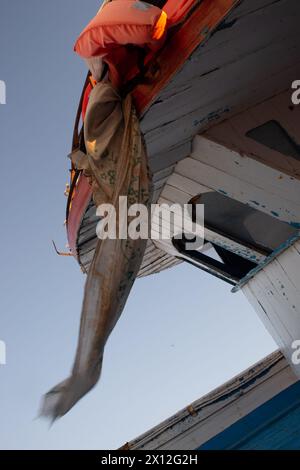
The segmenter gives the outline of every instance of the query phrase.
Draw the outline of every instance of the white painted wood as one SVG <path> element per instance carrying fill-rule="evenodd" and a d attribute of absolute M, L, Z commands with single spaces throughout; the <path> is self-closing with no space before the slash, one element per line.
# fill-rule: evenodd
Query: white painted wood
<path fill-rule="evenodd" d="M 154 184 L 155 185 L 161 181 L 163 180 L 163 181 L 171 175 L 175 167 L 175 165 L 170 165 L 168 167 L 154 173 L 153 176 L 152 180 Z"/>
<path fill-rule="evenodd" d="M 154 202 L 160 193 L 159 204 L 178 204 L 183 205 L 189 203 L 192 198 L 203 193 L 214 191 L 224 194 L 270 215 L 278 214 L 278 218 L 284 221 L 299 223 L 300 219 L 300 182 L 282 173 L 235 151 L 229 149 L 202 136 L 197 136 L 194 140 L 192 154 L 178 163 L 173 173 L 168 177 L 169 169 L 161 170 L 155 181 Z M 163 239 L 161 235 L 164 230 L 169 219 L 165 215 L 160 219 L 154 216 L 152 220 L 152 232 L 157 235 L 153 242 L 156 247 L 156 251 L 146 252 L 141 270 L 141 275 L 151 271 L 150 265 L 154 266 L 151 272 L 154 272 L 167 264 L 171 265 L 170 259 L 166 259 L 164 253 L 172 257 L 179 256 L 183 259 L 188 259 L 175 250 L 171 238 Z M 205 235 L 206 240 L 228 249 L 248 259 L 262 261 L 266 257 L 257 251 L 244 246 L 206 228 Z M 80 234 L 79 241 L 81 252 L 81 257 L 85 257 L 85 266 L 87 270 L 91 260 L 96 241 L 91 238 L 93 227 L 97 220 L 93 218 L 93 223 L 88 219 Z M 182 226 L 175 222 L 174 227 L 174 234 L 182 233 Z M 92 211 L 89 217 L 93 217 Z"/>
<path fill-rule="evenodd" d="M 231 240 L 206 228 L 205 231 L 205 238 L 206 240 L 222 247 L 226 248 L 247 259 L 251 259 L 261 263 L 266 257 L 254 249 L 249 249 L 241 244 Z M 199 194 L 199 185 L 196 186 L 196 193 L 188 192 L 190 187 L 190 189 L 195 189 L 195 185 L 193 188 L 193 182 L 187 179 L 180 179 L 184 184 L 183 190 L 174 187 L 169 185 L 169 181 L 165 187 L 158 202 L 160 204 L 166 204 L 170 207 L 174 204 L 178 204 L 182 205 L 189 203 L 192 197 Z M 162 222 L 168 222 L 169 219 L 167 219 L 162 216 L 162 221 L 156 217 L 152 217 L 152 222 L 151 227 L 153 232 L 157 234 L 156 239 L 153 240 L 154 244 L 159 248 L 174 256 L 178 256 L 184 259 L 189 259 L 183 255 L 180 254 L 175 250 L 171 239 L 162 238 L 162 230 L 165 226 Z M 182 227 L 175 223 L 174 224 L 174 230 L 177 234 L 182 232 Z M 169 178 L 173 182 L 176 175 L 176 173 Z M 210 190 L 205 187 L 201 187 L 206 192 Z"/>
<path fill-rule="evenodd" d="M 292 356 L 295 349 L 292 348 L 293 341 L 300 340 L 300 278 L 299 274 L 300 260 L 300 241 L 297 241 L 293 247 L 290 247 L 282 253 L 263 269 L 254 276 L 242 289 L 247 298 L 253 306 L 266 327 L 275 340 L 298 377 L 300 377 L 300 365 L 292 363 Z"/>
<path fill-rule="evenodd" d="M 248 155 L 250 158 L 255 159 L 292 177 L 290 181 L 293 182 L 293 178 L 300 179 L 300 161 L 291 156 L 283 154 L 248 137 L 247 136 L 248 131 L 256 128 L 270 121 L 275 120 L 285 129 L 294 142 L 300 143 L 300 130 L 298 125 L 300 118 L 300 106 L 291 106 L 291 86 L 284 92 L 274 96 L 251 108 L 230 118 L 208 130 L 204 135 L 212 140 L 221 144 L 231 149 L 236 150 L 243 155 Z"/>
<path fill-rule="evenodd" d="M 296 288 L 299 283 L 300 265 L 300 258 L 299 253 L 296 248 L 295 246 L 291 246 L 288 250 L 282 253 L 280 257 L 280 264 L 283 270 L 284 270 L 290 281 L 295 287 Z"/>
<path fill-rule="evenodd" d="M 289 176 L 266 165 L 258 162 L 236 151 L 231 150 L 215 142 L 211 139 L 200 136 L 196 136 L 193 142 L 193 148 L 191 157 L 212 168 L 219 170 L 254 186 L 258 188 L 263 189 L 272 195 L 279 197 L 296 205 L 298 211 L 300 207 L 300 181 L 293 179 Z M 242 152 L 242 148 L 239 150 Z"/>
<path fill-rule="evenodd" d="M 177 171 L 172 174 L 169 178 L 167 182 L 169 189 L 174 188 L 186 192 L 188 196 L 189 200 L 196 195 L 206 192 L 212 191 L 208 187 L 203 185 L 198 182 L 199 178 L 194 178 L 193 180 L 182 175 L 178 171 L 178 166 Z M 166 194 L 164 191 L 164 195 Z"/>
<path fill-rule="evenodd" d="M 167 151 L 172 145 L 191 139 L 192 135 L 200 132 L 214 123 L 250 107 L 254 103 L 258 103 L 271 96 L 286 89 L 286 83 L 291 83 L 299 73 L 298 57 L 300 52 L 283 41 L 272 45 L 266 49 L 257 49 L 256 53 L 243 55 L 242 49 L 236 62 L 231 62 L 231 57 L 228 64 L 220 64 L 221 51 L 217 51 L 217 59 L 201 73 L 199 69 L 194 80 L 187 75 L 183 77 L 184 84 L 181 91 L 179 84 L 171 97 L 165 99 L 157 105 L 154 104 L 147 115 L 148 129 L 144 121 L 142 130 L 146 133 L 148 152 L 153 155 L 163 150 Z M 205 56 L 200 56 L 204 65 L 208 64 Z M 168 109 L 168 116 L 163 115 L 164 109 Z M 225 50 L 230 51 L 234 50 L 227 45 Z M 268 80 L 271 74 L 272 80 Z M 280 55 L 281 60 L 277 61 Z"/>
<path fill-rule="evenodd" d="M 283 196 L 283 191 L 280 187 L 279 172 L 267 167 L 256 161 L 248 159 L 251 163 L 253 174 L 249 173 L 248 182 L 242 173 L 240 178 L 239 173 L 235 168 L 227 171 L 223 171 L 216 166 L 208 165 L 194 158 L 187 158 L 180 162 L 176 169 L 179 174 L 194 181 L 197 179 L 200 183 L 203 182 L 211 190 L 219 192 L 272 216 L 277 215 L 279 219 L 288 223 L 293 223 L 300 224 L 300 191 L 300 181 L 295 180 L 295 189 L 291 188 L 289 192 L 289 199 Z M 259 176 L 255 180 L 255 172 L 258 176 L 261 170 L 265 176 L 264 183 L 259 181 Z M 238 154 L 229 151 L 228 155 L 225 156 L 237 158 Z M 275 187 L 276 180 L 278 180 L 278 188 Z M 224 154 L 227 150 L 223 147 Z M 291 201 L 293 198 L 298 202 Z M 276 173 L 275 177 L 272 173 Z"/>
<path fill-rule="evenodd" d="M 226 18 L 227 27 L 220 27 L 194 52 L 174 78 L 162 91 L 156 101 L 141 119 L 141 127 L 145 137 L 150 168 L 154 174 L 154 203 L 161 194 L 161 189 L 172 172 L 175 165 L 190 154 L 192 140 L 194 136 L 220 121 L 233 116 L 254 105 L 262 102 L 284 90 L 300 73 L 298 30 L 298 20 L 300 9 L 300 0 L 243 0 Z M 92 221 L 96 224 L 93 214 L 89 213 L 84 217 L 82 231 L 79 235 L 79 260 L 88 269 L 94 247 L 90 240 L 85 242 L 84 234 L 89 237 L 93 226 L 84 227 Z M 177 173 L 170 182 L 167 196 L 175 195 L 175 190 L 182 191 L 185 187 L 190 196 L 195 196 L 195 191 L 202 191 L 201 186 L 206 186 L 208 191 L 212 189 L 203 181 L 198 181 L 191 177 L 189 182 L 182 180 L 186 175 Z M 294 198 L 291 202 L 297 205 L 290 208 L 293 212 L 291 220 L 295 218 L 298 205 Z M 159 259 L 162 254 L 159 248 L 153 260 Z M 269 210 L 276 205 L 271 197 Z M 223 177 L 224 169 L 219 168 L 219 176 Z M 236 190 L 234 196 L 241 197 L 241 192 Z M 279 196 L 279 189 L 283 187 L 283 181 L 275 195 Z M 175 199 L 181 197 L 178 191 Z"/>
<path fill-rule="evenodd" d="M 139 273 L 139 277 L 156 273 L 156 274 L 170 268 L 171 267 L 179 263 L 179 260 L 170 259 L 169 255 L 165 253 L 162 257 L 149 265 L 142 268 Z"/>
<path fill-rule="evenodd" d="M 210 242 L 214 244 L 224 248 L 237 254 L 247 259 L 255 260 L 257 263 L 262 262 L 265 258 L 265 256 L 255 250 L 246 247 L 229 239 L 224 236 L 218 234 L 206 228 L 205 231 L 205 239 Z M 178 256 L 183 259 L 190 259 L 182 254 L 181 254 L 175 249 L 173 245 L 172 240 L 168 239 L 162 239 L 162 233 L 161 224 L 156 221 L 156 219 L 152 219 L 152 230 L 156 234 L 156 239 L 153 240 L 154 245 L 163 251 L 165 251 L 174 256 Z M 178 229 L 178 233 L 180 232 Z"/>
<path fill-rule="evenodd" d="M 178 203 L 182 205 L 187 204 L 195 197 L 207 192 L 215 191 L 239 201 L 251 207 L 288 223 L 298 224 L 300 220 L 300 181 L 296 180 L 285 174 L 237 152 L 229 149 L 202 136 L 196 136 L 194 140 L 192 154 L 179 162 L 175 168 L 174 172 L 167 181 L 160 195 L 158 202 L 168 204 Z M 204 237 L 209 241 L 236 253 L 246 258 L 260 262 L 266 258 L 258 251 L 245 246 L 206 228 Z M 174 248 L 171 240 L 154 240 L 156 246 L 175 256 Z M 159 234 L 159 221 L 154 217 L 152 221 L 153 230 Z"/>

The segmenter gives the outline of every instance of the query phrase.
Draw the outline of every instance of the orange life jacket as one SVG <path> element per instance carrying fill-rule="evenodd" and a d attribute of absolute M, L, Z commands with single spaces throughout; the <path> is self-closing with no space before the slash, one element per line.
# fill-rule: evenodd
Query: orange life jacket
<path fill-rule="evenodd" d="M 109 77 L 111 82 L 116 88 L 120 88 L 123 84 L 139 73 L 138 63 L 140 56 L 137 48 L 146 46 L 150 52 L 149 56 L 162 46 L 166 36 L 167 28 L 176 24 L 186 15 L 196 0 L 167 0 L 162 10 L 155 6 L 145 2 L 130 0 L 113 0 L 101 8 L 98 13 L 83 31 L 76 42 L 74 49 L 81 57 L 92 59 L 101 56 L 103 60 L 109 67 Z M 128 44 L 138 46 L 128 50 Z"/>
<path fill-rule="evenodd" d="M 160 47 L 164 40 L 166 31 L 167 19 L 167 14 L 157 7 L 141 1 L 131 0 L 114 0 L 103 7 L 83 31 L 79 37 L 75 45 L 75 50 L 82 58 L 88 58 L 96 56 L 105 55 L 115 48 L 131 44 L 143 47 L 147 46 L 151 49 L 155 49 Z"/>

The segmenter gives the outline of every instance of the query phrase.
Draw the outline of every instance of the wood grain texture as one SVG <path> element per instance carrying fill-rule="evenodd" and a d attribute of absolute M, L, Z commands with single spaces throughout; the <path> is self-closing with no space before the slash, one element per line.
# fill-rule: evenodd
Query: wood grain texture
<path fill-rule="evenodd" d="M 291 97 L 292 91 L 288 83 L 289 89 L 231 118 L 230 118 L 208 130 L 204 135 L 213 140 L 251 158 L 261 162 L 270 167 L 291 177 L 287 180 L 286 185 L 290 184 L 292 193 L 293 182 L 293 178 L 300 179 L 300 161 L 288 155 L 283 154 L 251 139 L 246 135 L 248 131 L 264 124 L 272 120 L 277 121 L 286 131 L 293 141 L 299 145 L 300 141 L 300 129 L 298 124 L 300 120 L 300 106 L 293 106 L 291 102 Z M 282 182 L 278 181 L 279 185 Z"/>
<path fill-rule="evenodd" d="M 300 366 L 292 362 L 292 355 L 294 351 L 292 344 L 294 340 L 300 340 L 300 279 L 299 275 L 300 263 L 300 243 L 298 240 L 295 245 L 289 248 L 281 254 L 262 270 L 241 289 L 255 309 L 265 326 L 275 340 L 298 377 L 300 377 Z"/>
<path fill-rule="evenodd" d="M 207 8 L 207 14 L 196 21 L 191 17 L 188 24 L 192 34 L 197 30 L 201 44 L 197 47 L 192 44 L 193 52 L 185 62 L 178 66 L 178 61 L 182 59 L 178 51 L 185 45 L 184 41 L 175 47 L 177 39 L 169 50 L 169 55 L 164 57 L 165 52 L 159 57 L 161 73 L 169 78 L 156 79 L 152 84 L 138 86 L 136 93 L 136 100 L 147 94 L 151 106 L 142 114 L 141 127 L 145 137 L 150 167 L 153 173 L 155 186 L 153 203 L 161 196 L 161 192 L 176 164 L 191 154 L 193 137 L 197 134 L 213 129 L 217 129 L 216 125 L 224 121 L 225 130 L 223 134 L 227 132 L 229 119 L 232 119 L 231 128 L 235 125 L 234 134 L 241 133 L 239 115 L 248 109 L 246 123 L 257 122 L 259 116 L 267 116 L 263 111 L 264 103 L 269 99 L 280 95 L 300 73 L 300 43 L 298 39 L 298 19 L 300 15 L 300 2 L 296 0 L 243 0 L 239 2 L 213 1 L 203 1 L 201 8 Z M 221 189 L 226 168 L 209 167 L 208 161 L 191 162 L 198 175 L 205 168 L 210 184 L 204 184 L 188 174 L 177 172 L 176 178 L 170 181 L 169 187 L 174 192 L 178 187 L 179 177 L 189 179 L 189 192 L 201 190 L 200 186 L 206 186 L 210 190 Z M 284 186 L 288 181 L 285 176 L 278 180 L 277 196 L 272 193 L 272 188 L 268 188 L 267 211 L 280 214 L 283 220 L 298 223 L 298 203 L 295 197 L 290 202 L 290 215 L 280 210 L 279 197 L 284 194 Z M 92 228 L 87 217 L 83 222 L 82 233 L 77 234 L 81 244 L 76 249 L 80 255 L 89 257 L 87 262 L 83 260 L 83 264 L 90 264 L 91 244 L 90 237 Z M 281 159 L 281 166 L 274 168 L 274 159 L 264 151 L 264 156 L 260 161 L 287 175 L 300 175 L 300 166 L 289 158 Z M 239 200 L 251 204 L 251 181 L 245 181 L 246 195 L 241 194 L 235 184 L 236 174 L 232 174 L 227 190 Z M 279 98 L 272 105 L 273 112 L 277 107 L 278 113 L 282 106 Z M 261 155 L 257 143 L 253 158 L 260 159 Z M 293 133 L 299 132 L 297 126 L 290 124 L 289 131 Z M 289 113 L 285 102 L 285 109 L 281 118 L 286 120 Z M 251 172 L 250 162 L 246 168 L 241 165 L 241 172 Z M 262 200 L 264 189 L 257 187 L 257 193 Z M 160 246 L 154 262 L 162 255 Z M 217 140 L 216 133 L 212 133 L 211 137 Z M 174 65 L 170 59 L 174 54 Z M 81 221 L 79 213 L 76 222 Z M 75 232 L 73 223 L 71 233 Z M 153 90 L 153 103 L 151 96 Z"/>

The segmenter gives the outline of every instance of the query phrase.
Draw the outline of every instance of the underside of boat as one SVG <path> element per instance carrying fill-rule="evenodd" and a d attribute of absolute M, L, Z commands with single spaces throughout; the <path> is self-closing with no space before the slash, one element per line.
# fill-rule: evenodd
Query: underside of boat
<path fill-rule="evenodd" d="M 170 242 L 149 240 L 139 275 L 144 276 L 164 270 L 184 260 L 235 284 L 283 243 L 296 235 L 300 220 L 299 193 L 300 155 L 299 151 L 300 133 L 297 125 L 300 115 L 300 110 L 291 103 L 291 84 L 300 74 L 298 27 L 300 5 L 297 0 L 275 0 L 209 1 L 196 2 L 191 12 L 155 59 L 155 73 L 150 69 L 147 82 L 139 85 L 132 91 L 140 117 L 141 128 L 145 139 L 149 164 L 153 175 L 154 190 L 152 202 L 188 203 L 196 198 L 212 210 L 211 220 L 206 227 L 206 243 L 200 253 L 188 254 L 178 245 Z M 84 271 L 88 272 L 97 241 L 96 226 L 98 219 L 87 180 L 82 174 L 73 186 L 68 205 L 68 237 L 71 250 Z M 240 220 L 251 217 L 255 224 L 271 224 L 276 234 L 271 241 L 261 234 L 256 236 L 247 228 L 247 234 L 237 236 L 238 228 L 231 230 L 219 220 L 217 224 L 213 219 L 218 217 L 215 207 L 226 204 L 227 216 L 233 211 Z M 215 248 L 222 263 L 207 255 Z M 282 190 L 289 184 L 289 196 L 282 200 Z"/>

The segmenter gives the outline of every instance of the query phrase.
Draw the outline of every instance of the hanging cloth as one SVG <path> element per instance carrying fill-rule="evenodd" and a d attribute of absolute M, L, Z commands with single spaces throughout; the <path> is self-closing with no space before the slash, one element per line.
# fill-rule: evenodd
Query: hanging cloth
<path fill-rule="evenodd" d="M 70 377 L 53 388 L 45 395 L 41 410 L 41 414 L 54 420 L 64 415 L 88 392 L 94 387 L 100 376 L 105 345 L 124 308 L 125 304 L 141 265 L 146 246 L 147 240 L 120 239 L 108 239 L 98 241 L 92 263 L 86 280 L 77 352 Z M 84 130 L 87 155 L 81 154 L 77 161 L 73 162 L 78 169 L 82 169 L 91 181 L 95 204 L 111 203 L 117 208 L 119 196 L 128 196 L 128 204 L 140 203 L 148 205 L 150 200 L 150 178 L 148 172 L 146 155 L 138 121 L 130 94 L 122 101 L 115 90 L 110 84 L 101 82 L 97 84 L 91 93 L 84 124 Z"/>

